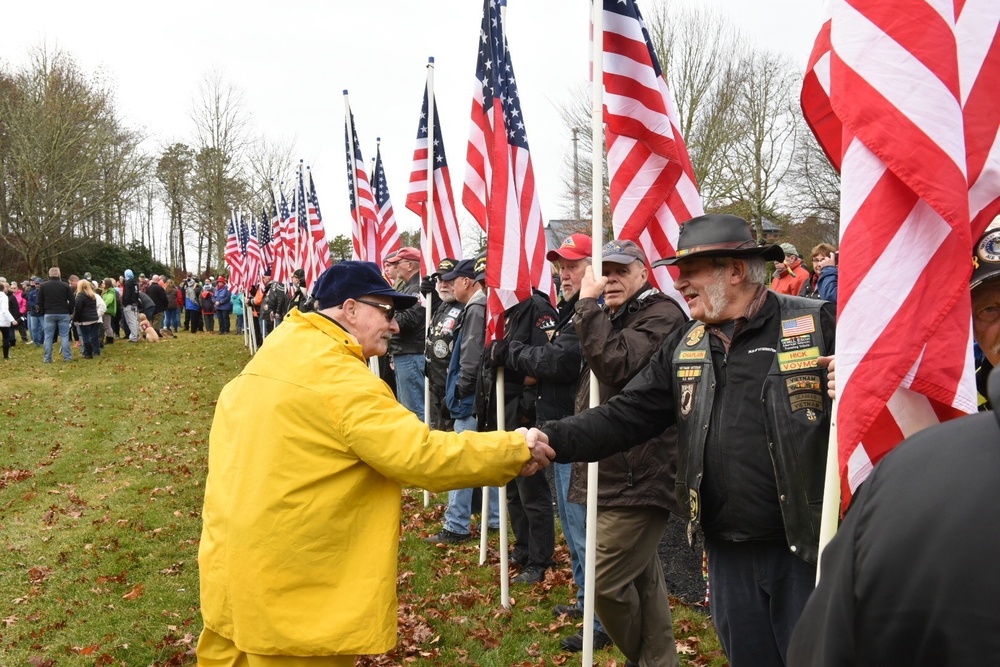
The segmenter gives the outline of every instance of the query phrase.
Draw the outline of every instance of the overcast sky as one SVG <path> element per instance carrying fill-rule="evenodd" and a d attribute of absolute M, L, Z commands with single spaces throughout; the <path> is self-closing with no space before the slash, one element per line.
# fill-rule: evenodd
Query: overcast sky
<path fill-rule="evenodd" d="M 468 218 L 460 202 L 482 4 L 480 0 L 349 0 L 265 2 L 258 0 L 183 0 L 155 3 L 49 0 L 7 3 L 0 31 L 0 59 L 7 68 L 22 65 L 30 48 L 41 45 L 69 52 L 85 71 L 99 71 L 115 83 L 118 105 L 127 122 L 150 136 L 146 146 L 152 154 L 174 141 L 192 142 L 191 106 L 205 73 L 215 69 L 242 91 L 255 133 L 295 146 L 294 155 L 311 164 L 329 236 L 350 233 L 344 146 L 344 89 L 348 89 L 366 164 L 374 157 L 376 136 L 380 137 L 396 218 L 403 229 L 417 229 L 419 219 L 404 206 L 428 57 L 435 56 L 435 89 L 459 216 Z M 560 184 L 564 158 L 570 151 L 570 133 L 559 121 L 558 106 L 568 98 L 568 90 L 588 77 L 588 2 L 584 0 L 508 0 L 507 33 L 531 147 L 543 216 L 547 219 L 565 217 Z M 696 0 L 699 5 L 716 8 L 757 43 L 786 53 L 803 69 L 821 22 L 822 0 Z M 651 3 L 640 0 L 641 10 Z"/>

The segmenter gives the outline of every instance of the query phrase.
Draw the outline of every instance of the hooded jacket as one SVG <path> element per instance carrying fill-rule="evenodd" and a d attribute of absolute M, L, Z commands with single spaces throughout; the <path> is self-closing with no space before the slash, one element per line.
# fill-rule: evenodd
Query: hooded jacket
<path fill-rule="evenodd" d="M 383 653 L 395 646 L 398 609 L 396 595 L 401 485 L 439 491 L 485 485 L 500 486 L 515 476 L 530 456 L 523 437 L 514 433 L 432 432 L 396 400 L 387 385 L 371 373 L 356 339 L 323 314 L 291 312 L 237 378 L 228 383 L 219 396 L 211 434 L 199 559 L 202 613 L 206 627 L 233 641 L 240 650 L 260 654 L 310 656 Z"/>

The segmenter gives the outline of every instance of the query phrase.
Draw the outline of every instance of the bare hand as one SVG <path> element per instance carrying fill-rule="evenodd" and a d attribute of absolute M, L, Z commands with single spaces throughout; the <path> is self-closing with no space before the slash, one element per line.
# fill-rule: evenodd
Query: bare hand
<path fill-rule="evenodd" d="M 555 457 L 555 453 L 549 445 L 547 436 L 541 431 L 535 428 L 529 430 L 520 428 L 515 431 L 524 436 L 528 447 L 532 455 L 532 459 L 523 466 L 520 472 L 520 476 L 531 476 L 543 468 L 547 467 Z"/>
<path fill-rule="evenodd" d="M 831 254 L 824 257 L 814 262 L 814 269 L 817 271 L 822 271 L 823 268 L 829 267 L 836 266 L 836 260 L 835 256 Z"/>
<path fill-rule="evenodd" d="M 588 265 L 585 270 L 582 279 L 579 293 L 581 298 L 597 298 L 602 295 L 609 279 L 605 275 L 595 279 L 592 267 Z"/>
<path fill-rule="evenodd" d="M 835 355 L 825 357 L 821 357 L 817 360 L 821 367 L 827 368 L 828 386 L 828 393 L 831 399 L 836 399 L 835 366 Z"/>

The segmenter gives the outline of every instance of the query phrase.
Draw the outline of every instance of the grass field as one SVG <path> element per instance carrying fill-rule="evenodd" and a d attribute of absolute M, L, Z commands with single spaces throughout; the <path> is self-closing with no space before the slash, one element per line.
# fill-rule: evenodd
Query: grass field
<path fill-rule="evenodd" d="M 200 629 L 197 558 L 209 432 L 216 396 L 249 359 L 240 336 L 182 335 L 157 345 L 116 342 L 99 359 L 41 364 L 41 349 L 20 343 L 11 352 L 11 360 L 0 365 L 0 580 L 0 667 L 108 666 L 171 667 L 196 664 L 193 651 Z M 421 537 L 438 529 L 443 505 L 424 507 L 417 491 L 405 493 L 398 587 L 400 600 L 399 645 L 391 654 L 361 658 L 360 663 L 375 665 L 574 665 L 580 658 L 558 651 L 558 640 L 575 629 L 550 615 L 553 604 L 570 602 L 568 559 L 563 546 L 557 555 L 565 564 L 537 587 L 512 587 L 513 610 L 506 613 L 500 608 L 495 545 L 488 567 L 479 567 L 477 544 L 443 549 L 422 543 Z M 707 617 L 678 603 L 673 615 L 683 664 L 720 666 L 726 664 Z M 596 653 L 595 664 L 610 666 L 625 664 L 618 651 Z"/>

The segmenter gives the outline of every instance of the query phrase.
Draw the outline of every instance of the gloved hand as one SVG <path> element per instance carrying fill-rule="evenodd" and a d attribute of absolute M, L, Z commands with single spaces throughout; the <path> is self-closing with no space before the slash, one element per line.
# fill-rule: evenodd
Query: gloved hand
<path fill-rule="evenodd" d="M 421 280 L 420 287 L 420 294 L 429 294 L 433 295 L 435 292 L 435 280 L 430 276 L 426 276 Z"/>
<path fill-rule="evenodd" d="M 490 343 L 486 350 L 485 359 L 485 364 L 489 367 L 494 368 L 506 366 L 507 351 L 509 346 L 507 340 L 499 339 Z"/>

